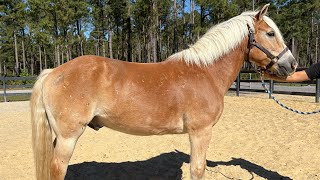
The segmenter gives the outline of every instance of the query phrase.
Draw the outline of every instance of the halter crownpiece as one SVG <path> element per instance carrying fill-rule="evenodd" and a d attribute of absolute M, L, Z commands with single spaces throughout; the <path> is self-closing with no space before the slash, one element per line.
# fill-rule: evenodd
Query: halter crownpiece
<path fill-rule="evenodd" d="M 265 70 L 266 70 L 270 69 L 273 65 L 277 63 L 280 58 L 290 49 L 287 47 L 280 53 L 278 54 L 280 55 L 275 56 L 268 50 L 258 43 L 256 41 L 254 37 L 254 34 L 252 29 L 251 29 L 248 24 L 249 36 L 249 52 L 250 54 L 250 50 L 254 47 L 256 47 L 260 50 L 267 55 L 267 57 L 271 60 L 269 64 L 267 65 Z"/>

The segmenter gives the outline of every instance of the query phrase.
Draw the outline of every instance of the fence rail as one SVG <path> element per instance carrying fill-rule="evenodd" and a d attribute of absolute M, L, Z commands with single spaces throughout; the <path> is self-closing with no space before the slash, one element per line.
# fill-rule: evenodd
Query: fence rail
<path fill-rule="evenodd" d="M 308 96 L 314 96 L 316 101 L 314 102 L 319 103 L 320 91 L 320 79 L 315 80 L 311 81 L 307 81 L 296 83 L 276 82 L 272 80 L 265 80 L 265 82 L 269 84 L 269 89 L 272 93 L 281 94 L 295 95 Z M 240 79 L 241 74 L 257 74 L 255 71 L 251 70 L 244 70 L 242 71 L 241 71 L 234 83 L 235 84 L 231 86 L 229 90 L 231 90 L 236 91 L 236 95 L 240 97 L 240 92 L 262 92 L 266 91 L 262 88 L 261 81 L 262 80 L 246 79 Z M 244 87 L 241 85 L 245 83 L 254 83 L 259 84 L 259 89 L 256 85 L 254 88 L 250 87 Z M 300 85 L 305 87 L 307 88 L 294 88 L 299 86 L 296 85 Z M 300 71 L 305 69 L 307 68 L 299 68 L 296 70 Z M 268 98 L 271 98 L 270 94 Z"/>
<path fill-rule="evenodd" d="M 318 80 L 302 82 L 300 83 L 295 83 L 294 82 L 295 86 L 286 86 L 287 83 L 279 83 L 272 80 L 270 81 L 266 80 L 266 83 L 269 83 L 269 88 L 271 92 L 279 94 L 297 95 L 308 96 L 315 96 L 315 102 L 319 103 L 320 89 L 320 80 Z M 31 88 L 33 87 L 33 83 L 29 83 L 26 81 L 30 81 L 34 82 L 36 79 L 36 77 L 10 77 L 0 76 L 0 82 L 2 82 L 2 89 L 0 85 L 0 96 L 3 96 L 4 102 L 7 102 L 7 97 L 12 96 L 31 95 Z M 241 92 L 265 92 L 261 85 L 261 81 L 256 79 L 240 79 L 240 76 L 244 74 L 256 74 L 254 71 L 244 70 L 239 75 L 232 86 L 231 86 L 229 90 L 235 91 L 236 95 L 239 96 Z M 297 88 L 299 84 L 302 86 L 307 86 L 304 88 Z M 303 71 L 303 68 L 298 69 Z M 23 81 L 20 83 L 16 81 Z M 11 83 L 7 82 L 11 80 Z"/>
<path fill-rule="evenodd" d="M 2 90 L 0 87 L 0 96 L 3 96 L 4 102 L 7 102 L 7 97 L 10 96 L 16 96 L 27 95 L 31 95 L 31 88 L 33 87 L 33 83 L 32 82 L 31 84 L 25 81 L 33 81 L 36 80 L 36 77 L 10 77 L 2 76 L 1 78 L 0 76 L 0 80 L 2 83 Z M 15 83 L 8 85 L 8 81 L 12 81 L 17 83 L 20 83 L 18 82 L 15 81 L 24 81 L 26 82 L 20 82 L 21 83 L 19 84 L 15 84 Z"/>

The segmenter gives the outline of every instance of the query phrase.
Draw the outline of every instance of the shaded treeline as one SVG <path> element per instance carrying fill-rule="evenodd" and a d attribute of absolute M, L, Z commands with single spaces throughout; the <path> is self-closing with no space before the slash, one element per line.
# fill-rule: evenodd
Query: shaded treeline
<path fill-rule="evenodd" d="M 37 74 L 43 69 L 56 67 L 78 56 L 92 54 L 134 62 L 158 62 L 165 59 L 170 55 L 187 47 L 194 42 L 213 25 L 226 20 L 245 11 L 256 9 L 267 3 L 271 3 L 269 10 L 269 15 L 279 27 L 288 45 L 298 59 L 300 65 L 305 67 L 319 60 L 319 47 L 318 43 L 320 18 L 319 1 L 315 0 L 276 0 L 272 1 L 260 0 L 138 0 L 76 0 L 72 1 L 62 0 L 5 0 L 0 2 L 0 74 L 16 75 Z"/>

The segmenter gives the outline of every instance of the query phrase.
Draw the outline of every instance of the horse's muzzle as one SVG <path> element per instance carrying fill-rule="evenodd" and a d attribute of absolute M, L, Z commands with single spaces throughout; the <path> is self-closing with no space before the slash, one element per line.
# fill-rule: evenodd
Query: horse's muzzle
<path fill-rule="evenodd" d="M 291 53 L 292 52 L 288 53 L 281 58 L 279 60 L 276 64 L 274 64 L 272 69 L 274 69 L 273 71 L 275 72 L 277 76 L 281 77 L 285 77 L 289 76 L 294 73 L 298 65 L 297 61 L 296 60 Z"/>

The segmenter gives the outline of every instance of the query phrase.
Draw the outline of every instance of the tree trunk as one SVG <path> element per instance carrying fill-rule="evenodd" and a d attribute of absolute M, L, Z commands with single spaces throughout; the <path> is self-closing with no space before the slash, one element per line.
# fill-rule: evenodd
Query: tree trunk
<path fill-rule="evenodd" d="M 300 54 L 300 50 L 301 49 L 297 48 L 297 52 L 296 52 L 297 54 L 297 58 L 296 59 L 298 63 L 299 66 L 306 67 L 306 64 L 303 63 L 306 61 L 302 62 L 301 63 Z M 298 48 L 299 46 L 298 47 L 299 43 L 302 43 L 300 42 L 299 41 L 299 40 L 295 42 L 297 45 Z"/>
<path fill-rule="evenodd" d="M 79 43 L 78 42 L 78 46 L 77 50 L 78 48 L 78 54 L 77 52 L 78 56 L 82 55 L 82 47 L 81 32 L 80 34 L 81 30 L 81 21 L 82 20 L 78 19 L 76 21 L 77 32 Z M 76 9 L 77 12 L 77 7 L 75 7 Z"/>
<path fill-rule="evenodd" d="M 68 58 L 70 57 L 69 54 L 69 50 L 67 46 L 66 49 L 66 61 L 67 63 L 70 59 Z"/>
<path fill-rule="evenodd" d="M 159 22 L 159 26 L 157 27 L 158 29 L 158 33 L 157 40 L 159 45 L 158 50 L 158 57 L 161 62 L 162 59 L 162 49 L 161 51 L 162 47 L 161 30 L 161 27 L 162 23 L 160 18 Z"/>
<path fill-rule="evenodd" d="M 126 61 L 128 60 L 124 57 L 125 55 L 124 56 L 125 53 L 125 43 L 126 37 L 125 39 L 126 34 L 124 30 L 125 29 L 121 29 L 121 58 L 122 60 L 126 60 Z M 123 20 L 124 22 L 124 19 Z"/>
<path fill-rule="evenodd" d="M 182 16 L 183 20 L 182 35 L 182 45 L 185 46 L 186 46 L 186 38 L 185 33 L 186 35 L 185 31 L 186 27 L 185 29 L 186 25 L 185 14 L 184 8 L 185 10 L 185 0 L 182 0 Z"/>
<path fill-rule="evenodd" d="M 147 44 L 147 63 L 150 63 L 151 61 L 150 62 L 151 58 L 151 42 L 149 39 L 149 42 Z M 148 38 L 153 38 L 151 37 L 150 37 Z"/>
<path fill-rule="evenodd" d="M 132 62 L 132 43 L 131 36 L 132 32 L 131 25 L 131 6 L 129 2 L 127 22 L 127 60 L 130 62 Z"/>
<path fill-rule="evenodd" d="M 200 8 L 200 27 L 197 32 L 197 39 L 200 39 L 200 28 L 201 30 L 204 26 L 205 16 L 205 7 L 201 5 Z"/>
<path fill-rule="evenodd" d="M 42 72 L 42 59 L 41 54 L 42 56 L 41 51 L 41 47 L 39 44 L 39 65 L 40 69 L 39 67 L 40 72 Z"/>
<path fill-rule="evenodd" d="M 177 22 L 178 24 L 177 19 L 177 4 L 176 0 L 174 0 L 174 10 L 173 8 L 174 14 L 174 28 L 173 43 L 173 51 L 172 49 L 173 53 L 174 53 L 178 51 L 178 45 L 177 30 L 178 26 Z"/>
<path fill-rule="evenodd" d="M 201 5 L 200 8 L 200 26 L 203 27 L 204 26 L 205 14 L 204 16 L 205 10 L 204 6 Z"/>
<path fill-rule="evenodd" d="M 312 47 L 313 31 L 313 14 L 312 12 L 311 19 L 311 28 L 309 32 L 308 43 L 307 54 L 307 58 L 310 66 L 311 65 L 313 64 L 312 57 Z"/>
<path fill-rule="evenodd" d="M 98 36 L 98 39 L 96 45 L 96 55 L 98 56 L 100 55 L 99 51 L 100 53 L 99 42 L 100 44 L 100 39 L 99 38 L 101 37 Z"/>
<path fill-rule="evenodd" d="M 167 43 L 166 56 L 169 57 L 170 41 L 170 37 L 168 35 L 167 38 Z"/>
<path fill-rule="evenodd" d="M 14 67 L 15 71 L 15 73 L 18 77 L 19 73 L 19 65 L 18 54 L 17 39 L 15 32 L 14 33 L 14 41 L 15 55 L 15 69 Z"/>
<path fill-rule="evenodd" d="M 307 43 L 307 59 L 308 65 L 312 65 L 313 61 L 312 63 L 311 52 L 311 46 L 312 42 L 311 44 L 311 39 L 312 33 L 310 29 L 308 40 Z"/>
<path fill-rule="evenodd" d="M 190 14 L 191 18 L 190 16 L 190 38 L 192 44 L 194 42 L 193 38 L 193 34 L 194 20 L 194 0 L 190 0 L 191 7 L 190 12 L 191 10 Z"/>
<path fill-rule="evenodd" d="M 84 54 L 83 44 L 83 40 L 81 40 L 80 45 L 81 49 L 80 47 L 81 51 L 81 56 L 85 55 Z"/>
<path fill-rule="evenodd" d="M 57 59 L 58 65 L 59 67 L 62 63 L 60 60 L 60 45 L 57 45 Z"/>
<path fill-rule="evenodd" d="M 116 55 L 117 59 L 120 59 L 120 48 L 118 42 L 117 44 L 117 55 L 116 53 L 117 57 Z"/>
<path fill-rule="evenodd" d="M 153 62 L 157 62 L 157 35 L 158 19 L 156 3 L 157 2 L 153 1 L 153 22 L 155 23 L 152 23 L 152 27 L 153 27 L 151 31 L 151 33 L 152 37 L 151 35 L 152 46 Z"/>
<path fill-rule="evenodd" d="M 138 48 L 137 46 L 138 50 L 137 49 L 138 52 L 138 58 L 137 62 L 141 62 L 142 56 L 141 58 L 142 51 L 140 38 L 138 38 L 138 46 L 137 44 Z"/>
<path fill-rule="evenodd" d="M 318 23 L 316 26 L 316 35 L 315 50 L 315 60 L 318 64 L 319 61 L 318 56 L 318 42 L 319 36 L 318 27 Z"/>
<path fill-rule="evenodd" d="M 60 61 L 59 50 L 58 39 L 59 35 L 58 24 L 57 12 L 55 11 L 53 11 L 54 26 L 55 32 L 55 57 L 56 67 L 59 66 L 60 66 Z"/>
<path fill-rule="evenodd" d="M 2 71 L 3 73 L 2 66 L 2 61 L 0 59 L 0 76 L 3 76 Z"/>
<path fill-rule="evenodd" d="M 32 51 L 32 49 L 30 53 L 31 57 L 31 66 L 30 64 L 31 68 L 31 74 L 33 77 L 34 73 L 34 59 Z"/>
<path fill-rule="evenodd" d="M 106 57 L 105 45 L 105 41 L 103 40 L 102 44 L 103 50 L 103 57 Z"/>
<path fill-rule="evenodd" d="M 58 64 L 57 49 L 57 45 L 55 45 L 55 49 L 54 54 L 55 58 L 54 63 L 54 67 L 56 67 L 60 64 Z"/>
<path fill-rule="evenodd" d="M 48 69 L 47 62 L 47 60 L 45 48 L 44 49 L 44 59 L 45 67 L 43 68 Z"/>
<path fill-rule="evenodd" d="M 3 74 L 6 75 L 7 75 L 7 70 L 6 63 L 4 61 L 3 68 Z"/>
<path fill-rule="evenodd" d="M 72 60 L 73 59 L 72 54 L 72 50 L 73 49 L 69 48 L 69 60 Z"/>
<path fill-rule="evenodd" d="M 252 0 L 252 11 L 255 11 L 255 0 Z M 278 7 L 277 9 L 277 15 L 278 13 Z"/>
<path fill-rule="evenodd" d="M 295 39 L 296 38 L 292 37 L 292 42 L 291 51 L 294 57 L 296 57 L 296 50 Z"/>
<path fill-rule="evenodd" d="M 54 48 L 54 57 L 53 66 L 56 67 L 57 67 L 57 57 L 56 50 L 57 48 L 55 43 Z"/>
<path fill-rule="evenodd" d="M 108 40 L 109 46 L 108 44 L 109 52 L 109 56 L 112 60 L 113 58 L 113 54 L 112 47 L 113 49 L 112 43 L 112 39 L 113 31 L 111 30 L 109 30 L 108 34 L 109 36 L 109 40 L 108 38 L 109 42 Z"/>
<path fill-rule="evenodd" d="M 67 52 L 68 50 L 68 61 L 72 60 L 72 48 L 70 47 L 69 46 Z"/>
<path fill-rule="evenodd" d="M 67 49 L 68 55 L 67 59 L 69 62 L 72 58 L 72 52 L 71 47 L 68 47 Z"/>
<path fill-rule="evenodd" d="M 143 24 L 142 31 L 143 38 L 143 42 L 142 46 L 143 44 L 142 51 L 142 57 L 141 62 L 147 62 L 147 34 L 144 26 Z"/>
<path fill-rule="evenodd" d="M 24 72 L 28 71 L 26 69 L 26 61 L 25 52 L 24 41 L 22 38 L 22 54 L 23 64 L 23 68 Z"/>
<path fill-rule="evenodd" d="M 62 48 L 61 51 L 61 64 L 64 64 L 64 53 Z"/>
<path fill-rule="evenodd" d="M 56 67 L 61 65 L 60 60 L 60 53 L 59 48 L 60 50 L 59 45 L 56 45 L 55 48 L 55 53 Z"/>

